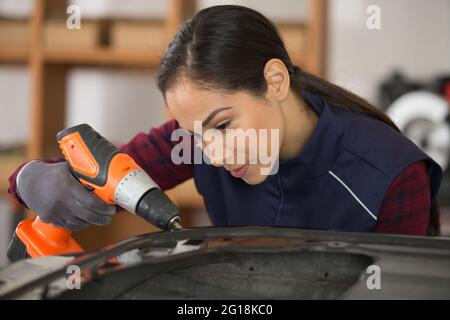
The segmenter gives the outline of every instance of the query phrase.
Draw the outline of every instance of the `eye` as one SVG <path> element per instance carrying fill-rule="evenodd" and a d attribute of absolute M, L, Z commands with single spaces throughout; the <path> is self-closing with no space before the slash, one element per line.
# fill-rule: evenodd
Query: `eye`
<path fill-rule="evenodd" d="M 223 130 L 227 128 L 230 125 L 231 121 L 232 120 L 226 120 L 224 121 L 219 123 L 215 128 L 215 129 L 219 130 Z"/>

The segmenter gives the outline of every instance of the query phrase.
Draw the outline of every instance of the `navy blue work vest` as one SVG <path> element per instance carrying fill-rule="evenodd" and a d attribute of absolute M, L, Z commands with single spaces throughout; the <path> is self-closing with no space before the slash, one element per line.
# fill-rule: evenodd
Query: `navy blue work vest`
<path fill-rule="evenodd" d="M 305 93 L 304 99 L 319 116 L 319 121 L 304 149 L 294 159 L 280 160 L 278 173 L 267 177 L 265 181 L 258 185 L 250 185 L 240 179 L 234 177 L 222 167 L 205 164 L 194 165 L 194 179 L 197 189 L 203 197 L 210 218 L 214 226 L 278 226 L 363 232 L 369 231 L 376 225 L 378 212 L 381 208 L 385 194 L 393 180 L 409 165 L 420 160 L 425 160 L 430 178 L 432 202 L 436 199 L 441 179 L 442 171 L 438 164 L 423 152 L 412 142 L 389 126 L 375 119 L 328 104 L 326 100 L 317 95 Z"/>

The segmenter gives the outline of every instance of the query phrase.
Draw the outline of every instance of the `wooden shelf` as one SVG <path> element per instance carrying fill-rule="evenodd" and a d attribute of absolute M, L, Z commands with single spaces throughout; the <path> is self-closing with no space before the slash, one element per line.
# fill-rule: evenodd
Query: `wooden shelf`
<path fill-rule="evenodd" d="M 14 63 L 12 64 L 20 63 L 27 63 L 28 61 L 29 54 L 29 50 L 25 49 L 6 48 L 0 48 L 0 63 Z"/>
<path fill-rule="evenodd" d="M 43 54 L 44 62 L 48 63 L 74 65 L 83 64 L 89 65 L 116 66 L 129 66 L 149 68 L 155 68 L 159 66 L 161 56 L 153 52 L 125 50 L 103 49 L 45 49 Z M 29 55 L 29 50 L 25 49 L 6 48 L 0 48 L 0 64 L 24 64 L 28 63 Z"/>
<path fill-rule="evenodd" d="M 43 58 L 46 63 L 76 65 L 92 65 L 111 66 L 134 67 L 154 68 L 158 67 L 161 57 L 154 52 L 140 51 L 105 49 L 44 49 L 43 54 Z"/>

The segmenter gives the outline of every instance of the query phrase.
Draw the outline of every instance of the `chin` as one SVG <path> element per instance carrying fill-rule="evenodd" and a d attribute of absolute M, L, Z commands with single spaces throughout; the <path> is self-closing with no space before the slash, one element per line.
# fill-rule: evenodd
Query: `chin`
<path fill-rule="evenodd" d="M 267 177 L 269 176 L 265 175 L 258 174 L 258 170 L 254 170 L 257 172 L 255 174 L 253 169 L 251 173 L 250 170 L 249 170 L 245 176 L 240 179 L 244 180 L 247 184 L 252 185 L 257 185 L 263 182 L 267 179 Z"/>

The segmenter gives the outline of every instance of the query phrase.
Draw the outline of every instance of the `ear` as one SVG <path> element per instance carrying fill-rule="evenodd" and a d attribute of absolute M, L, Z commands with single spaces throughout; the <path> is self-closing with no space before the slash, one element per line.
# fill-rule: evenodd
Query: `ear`
<path fill-rule="evenodd" d="M 264 75 L 267 85 L 266 99 L 272 100 L 274 99 L 279 102 L 280 102 L 287 98 L 289 92 L 290 86 L 290 77 L 287 69 L 284 63 L 279 59 L 273 58 L 268 61 L 265 65 L 264 70 Z"/>

